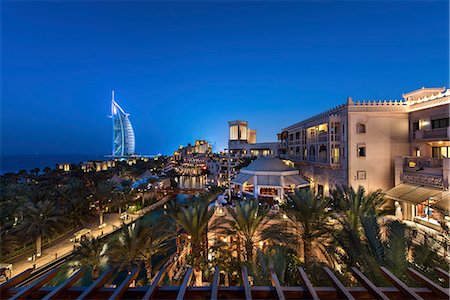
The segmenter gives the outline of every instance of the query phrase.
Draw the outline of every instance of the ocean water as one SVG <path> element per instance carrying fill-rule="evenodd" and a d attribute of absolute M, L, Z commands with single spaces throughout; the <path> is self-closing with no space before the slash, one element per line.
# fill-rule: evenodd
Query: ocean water
<path fill-rule="evenodd" d="M 104 155 L 89 154 L 77 155 L 49 155 L 45 154 L 17 155 L 10 155 L 2 154 L 0 157 L 0 174 L 4 174 L 10 172 L 17 172 L 23 169 L 30 171 L 31 169 L 38 168 L 42 171 L 45 167 L 49 167 L 54 169 L 56 164 L 61 163 L 76 163 L 92 160 L 102 160 L 109 159 Z"/>

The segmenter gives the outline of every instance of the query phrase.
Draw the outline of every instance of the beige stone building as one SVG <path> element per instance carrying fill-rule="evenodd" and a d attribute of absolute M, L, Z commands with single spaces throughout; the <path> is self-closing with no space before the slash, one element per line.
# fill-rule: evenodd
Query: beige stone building
<path fill-rule="evenodd" d="M 407 156 L 399 156 L 395 158 L 395 166 L 394 173 L 395 187 L 386 191 L 386 196 L 395 201 L 396 213 L 400 218 L 435 229 L 440 230 L 440 222 L 445 215 L 448 220 L 450 209 L 449 181 L 450 173 L 450 129 L 449 125 L 450 105 L 450 91 L 443 88 L 422 88 L 422 89 L 405 94 L 403 96 L 408 106 L 409 126 L 409 151 Z"/>
<path fill-rule="evenodd" d="M 444 88 L 434 89 L 423 89 L 403 95 L 404 99 L 400 100 L 365 101 L 354 101 L 349 97 L 346 103 L 283 129 L 279 135 L 280 149 L 280 157 L 291 160 L 299 169 L 301 174 L 310 180 L 315 191 L 327 195 L 329 191 L 337 185 L 363 186 L 369 191 L 379 189 L 386 191 L 395 185 L 395 157 L 412 156 L 431 157 L 441 154 L 448 158 L 448 148 L 436 148 L 448 146 L 448 92 Z"/>

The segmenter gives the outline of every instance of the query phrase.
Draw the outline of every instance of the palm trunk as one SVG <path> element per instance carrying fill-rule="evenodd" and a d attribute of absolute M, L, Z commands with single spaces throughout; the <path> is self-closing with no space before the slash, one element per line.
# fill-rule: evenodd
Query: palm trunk
<path fill-rule="evenodd" d="M 201 249 L 201 245 L 195 244 L 191 244 L 192 248 L 192 252 L 194 256 L 194 266 L 195 284 L 197 286 L 201 286 L 203 285 L 202 276 L 202 271 L 200 265 L 201 258 L 201 254 L 202 250 Z"/>
<path fill-rule="evenodd" d="M 152 265 L 151 258 L 150 258 L 144 261 L 146 262 L 144 262 L 145 266 L 147 275 L 147 284 L 149 285 L 151 284 L 152 276 Z"/>
<path fill-rule="evenodd" d="M 98 225 L 102 225 L 104 220 L 103 219 L 103 214 L 102 207 L 100 207 L 99 210 L 99 222 L 100 224 Z"/>
<path fill-rule="evenodd" d="M 311 241 L 308 239 L 303 239 L 303 253 L 305 265 L 308 266 L 306 267 L 310 266 L 312 259 L 311 254 L 312 250 Z"/>
<path fill-rule="evenodd" d="M 251 241 L 246 241 L 245 244 L 246 254 L 247 258 L 246 256 L 248 262 L 254 261 L 253 260 L 253 245 Z"/>
<path fill-rule="evenodd" d="M 42 247 L 42 236 L 38 236 L 36 239 L 35 244 L 36 242 L 36 255 L 40 256 L 41 255 Z"/>

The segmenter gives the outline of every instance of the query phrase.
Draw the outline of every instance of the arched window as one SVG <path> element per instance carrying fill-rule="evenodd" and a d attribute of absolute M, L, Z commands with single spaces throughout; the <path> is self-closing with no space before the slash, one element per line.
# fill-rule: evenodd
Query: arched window
<path fill-rule="evenodd" d="M 357 126 L 357 133 L 359 134 L 366 133 L 366 125 L 362 123 L 358 123 Z"/>

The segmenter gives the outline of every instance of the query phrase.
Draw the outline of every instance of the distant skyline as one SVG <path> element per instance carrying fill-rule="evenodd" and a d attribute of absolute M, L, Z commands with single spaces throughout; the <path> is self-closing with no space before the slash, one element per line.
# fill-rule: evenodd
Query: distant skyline
<path fill-rule="evenodd" d="M 6 154 L 111 154 L 112 126 L 110 117 L 111 91 L 115 89 L 115 99 L 129 114 L 136 134 L 136 152 L 142 154 L 170 154 L 178 147 L 202 138 L 216 143 L 215 151 L 225 148 L 228 136 L 228 121 L 238 119 L 249 121 L 249 128 L 257 130 L 258 141 L 276 141 L 276 135 L 282 128 L 343 103 L 349 95 L 355 100 L 401 99 L 401 94 L 423 87 L 449 87 L 449 1 L 300 1 L 278 2 L 273 1 L 189 2 L 185 1 L 147 2 L 2 1 L 1 6 L 1 153 Z"/>

